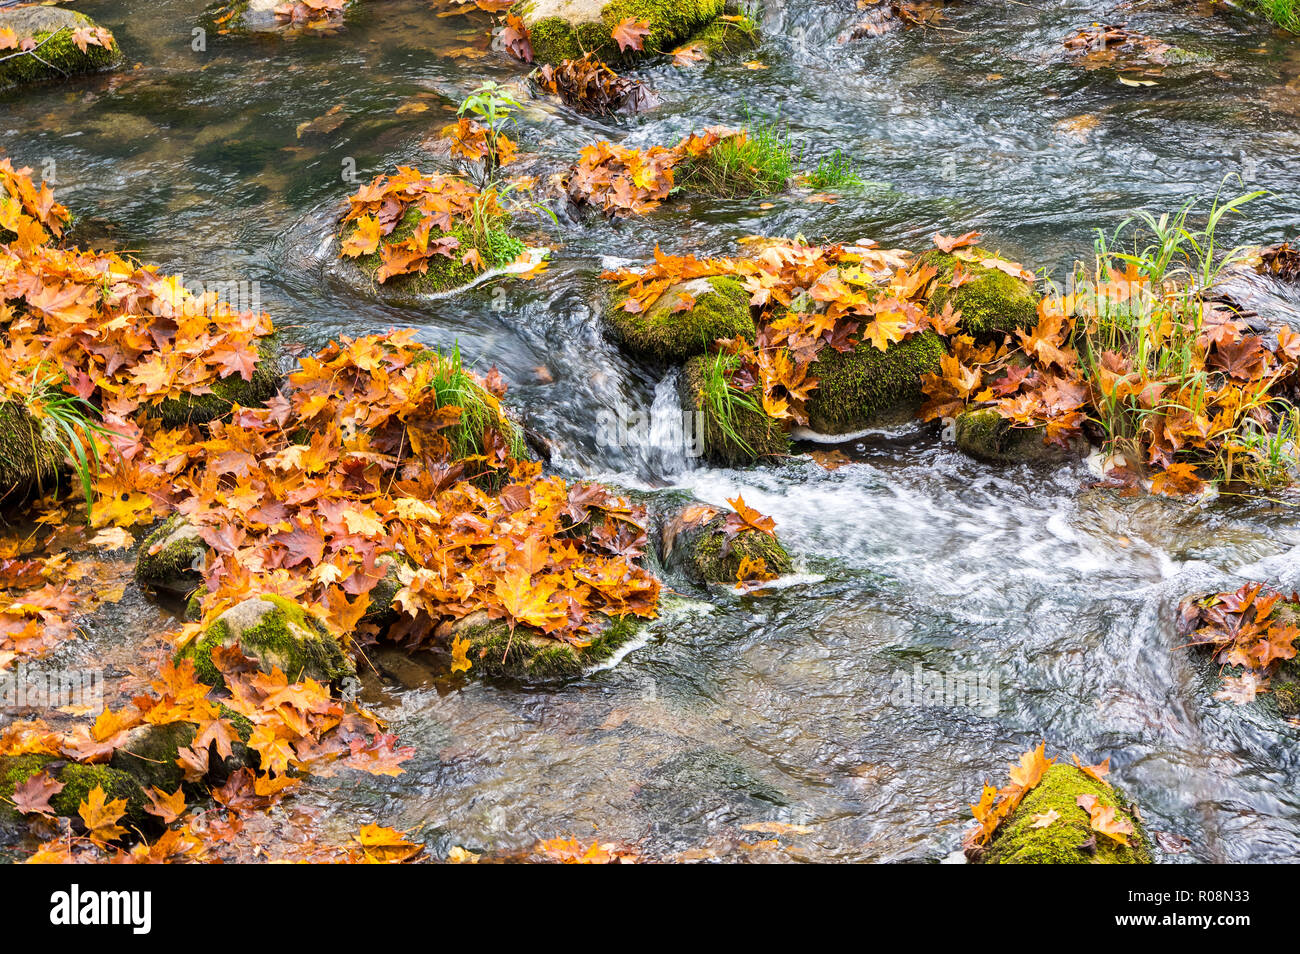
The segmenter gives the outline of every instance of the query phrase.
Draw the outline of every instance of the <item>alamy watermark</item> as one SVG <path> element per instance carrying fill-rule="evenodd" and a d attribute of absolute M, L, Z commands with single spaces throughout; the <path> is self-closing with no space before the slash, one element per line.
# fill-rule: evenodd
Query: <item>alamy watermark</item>
<path fill-rule="evenodd" d="M 917 663 L 910 672 L 900 669 L 892 673 L 893 688 L 889 697 L 891 704 L 906 708 L 969 708 L 987 717 L 995 716 L 1000 711 L 1000 676 L 996 670 L 957 670 L 947 671 L 924 669 Z"/>
<path fill-rule="evenodd" d="M 70 707 L 87 712 L 101 712 L 104 707 L 104 675 L 102 670 L 42 670 L 20 663 L 14 669 L 0 672 L 0 709 L 54 709 Z"/>

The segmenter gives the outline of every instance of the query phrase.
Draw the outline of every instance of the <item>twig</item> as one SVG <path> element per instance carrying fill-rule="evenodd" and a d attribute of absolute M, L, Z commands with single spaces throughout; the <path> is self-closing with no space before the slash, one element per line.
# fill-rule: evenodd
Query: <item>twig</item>
<path fill-rule="evenodd" d="M 21 50 L 15 53 L 9 54 L 0 58 L 0 63 L 18 56 L 29 55 L 46 66 L 59 72 L 65 76 L 69 75 L 66 71 L 36 55 L 36 52 L 69 27 L 63 26 L 54 31 L 36 46 L 29 50 Z"/>

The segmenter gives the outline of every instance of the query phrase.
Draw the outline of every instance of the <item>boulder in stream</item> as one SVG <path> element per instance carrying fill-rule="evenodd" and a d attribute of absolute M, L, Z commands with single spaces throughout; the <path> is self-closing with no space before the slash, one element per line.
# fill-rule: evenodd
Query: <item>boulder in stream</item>
<path fill-rule="evenodd" d="M 1152 858 L 1148 840 L 1140 820 L 1121 791 L 1086 774 L 1076 766 L 1057 764 L 1048 769 L 1037 784 L 1028 792 L 1012 814 L 1000 824 L 978 861 L 985 864 L 1151 864 Z M 1111 837 L 1092 831 L 1089 812 L 1077 803 L 1079 796 L 1094 796 L 1099 806 L 1115 809 L 1116 819 L 1133 824 L 1134 833 L 1127 836 L 1127 848 Z M 1058 816 L 1048 824 L 1036 827 L 1052 811 Z"/>
<path fill-rule="evenodd" d="M 478 611 L 449 626 L 449 639 L 463 638 L 469 640 L 467 656 L 471 663 L 470 675 L 492 678 L 507 678 L 529 683 L 557 681 L 579 677 L 586 670 L 610 658 L 618 648 L 633 638 L 643 624 L 633 616 L 604 618 L 597 633 L 587 635 L 587 646 L 576 646 L 545 635 L 527 626 L 516 625 L 513 630 L 507 621 L 490 619 L 485 611 Z"/>
<path fill-rule="evenodd" d="M 201 582 L 201 571 L 208 547 L 201 537 L 198 530 L 181 515 L 176 514 L 168 518 L 156 529 L 146 536 L 140 547 L 134 578 L 141 585 L 184 596 L 194 591 Z"/>
<path fill-rule="evenodd" d="M 557 64 L 567 59 L 579 59 L 589 51 L 605 62 L 666 52 L 685 41 L 725 12 L 725 0 L 579 0 L 524 0 L 513 8 L 528 29 L 535 61 Z M 644 38 L 641 51 L 621 51 L 613 36 L 613 29 L 627 17 L 648 23 L 650 32 Z"/>
<path fill-rule="evenodd" d="M 436 254 L 428 257 L 426 270 L 390 276 L 381 281 L 380 270 L 384 263 L 382 249 L 384 245 L 398 245 L 415 234 L 423 217 L 417 208 L 409 208 L 376 251 L 350 259 L 342 258 L 338 264 L 340 275 L 351 284 L 373 295 L 399 303 L 411 302 L 430 296 L 447 294 L 475 284 L 494 272 L 512 265 L 527 251 L 525 245 L 502 228 L 490 228 L 477 237 L 464 222 L 455 222 L 449 232 L 432 231 L 428 239 L 430 247 L 447 238 L 456 240 L 453 255 Z M 345 223 L 340 239 L 345 242 L 358 232 L 357 221 Z M 471 250 L 476 251 L 483 267 L 478 269 L 462 260 Z"/>
<path fill-rule="evenodd" d="M 178 652 L 177 659 L 186 658 L 193 660 L 199 680 L 217 687 L 225 682 L 211 658 L 214 648 L 239 645 L 245 655 L 255 658 L 263 673 L 278 667 L 292 683 L 308 677 L 326 685 L 355 673 L 354 664 L 337 640 L 319 621 L 294 602 L 274 594 L 265 594 L 247 599 L 225 611 L 197 638 Z"/>
<path fill-rule="evenodd" d="M 818 386 L 811 391 L 807 407 L 810 429 L 823 434 L 845 434 L 881 424 L 892 423 L 913 417 L 923 399 L 921 375 L 940 371 L 940 360 L 946 352 L 943 342 L 933 331 L 927 331 L 891 345 L 883 352 L 868 341 L 861 341 L 848 353 L 829 347 L 823 348 L 811 366 L 810 375 L 818 380 Z"/>
<path fill-rule="evenodd" d="M 20 48 L 0 50 L 0 89 L 39 81 L 59 79 L 115 68 L 123 61 L 123 55 L 112 33 L 81 13 L 61 7 L 42 5 L 24 5 L 0 9 L 0 36 L 7 36 L 11 30 Z M 35 45 L 25 53 L 20 46 L 29 40 Z"/>
<path fill-rule="evenodd" d="M 0 757 L 0 820 L 14 821 L 21 817 L 12 801 L 14 790 L 44 769 L 51 778 L 64 785 L 63 789 L 49 798 L 49 805 L 57 816 L 78 819 L 78 809 L 96 787 L 102 788 L 108 801 L 123 799 L 126 803 L 125 823 L 141 826 L 150 824 L 150 817 L 145 810 L 147 802 L 141 783 L 130 773 L 108 765 L 95 765 L 72 762 L 47 754 L 25 754 Z"/>
<path fill-rule="evenodd" d="M 991 267 L 934 249 L 921 256 L 916 263 L 918 267 L 929 265 L 937 269 L 937 288 L 930 298 L 930 308 L 937 313 L 950 304 L 953 310 L 961 312 L 961 325 L 964 332 L 979 338 L 998 332 L 1011 333 L 1017 330 L 1030 330 L 1036 325 L 1038 297 L 1033 283 L 995 267 Z M 955 288 L 950 286 L 959 265 L 968 277 Z M 997 260 L 996 256 L 981 249 L 968 250 L 972 256 Z"/>
<path fill-rule="evenodd" d="M 696 278 L 670 286 L 644 311 L 635 313 L 625 310 L 626 296 L 616 293 L 605 313 L 605 323 L 611 335 L 627 350 L 637 356 L 667 363 L 678 364 L 710 350 L 718 339 L 741 338 L 753 341 L 756 331 L 751 313 L 748 294 L 736 279 L 722 276 Z"/>
<path fill-rule="evenodd" d="M 1044 442 L 1045 427 L 1017 427 L 991 407 L 977 407 L 964 411 L 955 420 L 955 438 L 958 449 L 969 456 L 988 463 L 1002 464 L 1023 463 L 1058 463 L 1085 457 L 1090 450 L 1088 441 L 1081 435 L 1073 436 L 1066 447 Z"/>
<path fill-rule="evenodd" d="M 693 356 L 682 369 L 678 381 L 679 401 L 689 433 L 704 458 L 723 467 L 751 463 L 763 459 L 784 457 L 790 455 L 790 439 L 787 429 L 764 411 L 757 396 L 744 395 L 731 390 L 723 372 L 724 354 Z"/>
<path fill-rule="evenodd" d="M 661 525 L 661 557 L 663 566 L 670 572 L 676 572 L 699 584 L 732 584 L 736 582 L 743 562 L 749 561 L 751 566 L 760 561 L 766 572 L 775 576 L 790 572 L 793 560 L 775 536 L 748 528 L 729 538 L 726 527 L 727 511 L 699 502 L 692 502 L 671 515 L 664 518 Z"/>

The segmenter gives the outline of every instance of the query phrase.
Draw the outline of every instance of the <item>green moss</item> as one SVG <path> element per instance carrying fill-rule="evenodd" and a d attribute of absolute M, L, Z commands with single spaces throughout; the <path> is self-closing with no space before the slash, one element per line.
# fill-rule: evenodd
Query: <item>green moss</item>
<path fill-rule="evenodd" d="M 642 624 L 636 617 L 609 617 L 598 632 L 589 636 L 591 643 L 585 648 L 574 647 L 524 626 L 517 626 L 512 636 L 509 624 L 503 621 L 487 621 L 466 626 L 460 634 L 469 640 L 468 657 L 473 665 L 469 674 L 487 678 L 506 678 L 524 682 L 547 682 L 575 678 L 591 667 L 611 657 L 616 650 L 634 636 Z"/>
<path fill-rule="evenodd" d="M 107 802 L 121 799 L 126 801 L 126 817 L 118 824 L 139 826 L 150 824 L 145 807 L 147 803 L 142 787 L 134 777 L 126 772 L 109 766 L 68 763 L 58 774 L 58 780 L 64 784 L 63 790 L 51 798 L 49 802 L 57 814 L 72 818 L 78 817 L 78 810 L 81 804 L 89 799 L 90 794 L 96 787 L 103 788 Z"/>
<path fill-rule="evenodd" d="M 979 337 L 998 332 L 1010 333 L 1016 330 L 1029 330 L 1036 325 L 1038 296 L 1032 283 L 1016 278 L 998 269 L 959 260 L 955 256 L 935 249 L 921 256 L 916 264 L 935 266 L 940 286 L 930 299 L 931 310 L 937 314 L 950 302 L 953 310 L 962 312 L 961 327 L 966 333 Z M 955 289 L 948 287 L 959 262 L 971 278 Z"/>
<path fill-rule="evenodd" d="M 481 242 L 476 240 L 468 227 L 462 223 L 455 223 L 449 233 L 434 233 L 430 235 L 430 244 L 449 234 L 460 242 L 455 257 L 436 255 L 430 258 L 426 272 L 395 276 L 380 284 L 376 278 L 383 261 L 380 251 L 351 260 L 377 288 L 401 295 L 421 295 L 446 293 L 467 286 L 483 273 L 460 261 L 462 255 L 471 248 L 477 248 L 486 269 L 500 268 L 512 263 L 526 250 L 524 244 L 501 229 L 489 229 Z M 381 244 L 401 242 L 413 234 L 421 219 L 420 212 L 409 208 L 392 232 L 381 240 Z M 345 241 L 355 230 L 356 226 L 350 223 L 340 237 Z"/>
<path fill-rule="evenodd" d="M 1048 770 L 1011 815 L 996 831 L 980 862 L 991 864 L 1148 864 L 1153 861 L 1141 823 L 1131 813 L 1121 791 L 1098 782 L 1072 765 L 1056 765 Z M 1088 812 L 1076 804 L 1077 796 L 1093 794 L 1103 806 L 1117 808 L 1117 817 L 1134 825 L 1136 834 L 1129 836 L 1130 846 L 1126 848 L 1104 835 L 1096 834 L 1096 848 L 1091 852 L 1081 847 L 1093 837 Z M 1043 828 L 1032 828 L 1036 816 L 1056 811 L 1060 818 Z"/>
<path fill-rule="evenodd" d="M 883 352 L 867 341 L 860 342 L 852 352 L 844 353 L 828 347 L 822 350 L 809 371 L 819 382 L 811 393 L 808 408 L 810 427 L 820 433 L 841 434 L 912 415 L 919 408 L 922 398 L 921 375 L 939 371 L 939 363 L 946 350 L 942 340 L 930 330 L 895 344 Z"/>
<path fill-rule="evenodd" d="M 190 423 L 207 423 L 228 414 L 235 404 L 245 407 L 260 407 L 278 392 L 282 379 L 280 365 L 283 349 L 278 335 L 271 335 L 260 340 L 257 347 L 259 359 L 253 371 L 251 380 L 246 381 L 236 373 L 212 383 L 210 393 L 188 395 L 181 399 L 167 399 L 158 405 L 157 412 L 166 426 L 175 427 Z"/>
<path fill-rule="evenodd" d="M 645 312 L 629 313 L 623 309 L 626 296 L 615 296 L 605 313 L 606 324 L 613 337 L 629 351 L 638 356 L 677 365 L 695 355 L 706 353 L 718 339 L 739 338 L 753 341 L 756 331 L 749 304 L 749 296 L 739 282 L 729 277 L 709 277 L 681 283 L 670 287 Z M 695 304 L 686 311 L 675 310 L 693 297 Z"/>
<path fill-rule="evenodd" d="M 712 462 L 727 466 L 749 463 L 762 459 L 788 456 L 790 452 L 790 437 L 784 426 L 759 408 L 732 403 L 729 429 L 721 420 L 716 407 L 707 397 L 709 378 L 715 371 L 713 356 L 699 355 L 689 360 L 682 369 L 678 384 L 680 405 L 686 417 L 686 435 L 702 443 L 702 455 Z"/>
<path fill-rule="evenodd" d="M 691 38 L 693 44 L 699 43 L 708 55 L 714 59 L 747 51 L 757 47 L 759 40 L 759 33 L 756 22 L 746 16 L 740 16 L 735 19 L 718 18 L 709 24 Z"/>
<path fill-rule="evenodd" d="M 192 745 L 197 733 L 197 725 L 187 722 L 175 722 L 163 725 L 145 725 L 132 730 L 127 737 L 125 744 L 115 751 L 109 763 L 111 767 L 128 773 L 145 789 L 156 787 L 167 793 L 175 792 L 182 784 L 185 772 L 177 762 L 181 749 Z"/>
<path fill-rule="evenodd" d="M 614 0 L 601 8 L 598 21 L 594 17 L 583 22 L 571 22 L 559 16 L 544 16 L 550 5 L 525 1 L 514 8 L 528 25 L 535 61 L 557 64 L 566 59 L 578 59 L 590 51 L 604 62 L 617 62 L 640 58 L 671 50 L 725 11 L 725 0 Z M 651 32 L 644 38 L 642 50 L 622 53 L 612 37 L 612 29 L 626 17 L 647 21 Z"/>
<path fill-rule="evenodd" d="M 743 560 L 761 560 L 768 571 L 777 575 L 789 572 L 792 567 L 791 558 L 780 542 L 768 534 L 746 529 L 728 542 L 723 527 L 724 515 L 712 520 L 695 539 L 682 541 L 689 548 L 686 564 L 689 573 L 697 582 L 727 584 L 736 582 L 738 571 Z"/>
<path fill-rule="evenodd" d="M 354 667 L 338 642 L 315 618 L 308 615 L 298 604 L 274 594 L 264 594 L 245 601 L 222 614 L 198 637 L 177 654 L 177 659 L 186 658 L 193 660 L 198 678 L 209 685 L 220 686 L 225 681 L 211 659 L 212 651 L 219 646 L 231 646 L 238 642 L 244 653 L 257 659 L 262 670 L 268 672 L 277 666 L 291 682 L 309 678 L 328 684 L 354 672 Z"/>
<path fill-rule="evenodd" d="M 134 578 L 140 585 L 182 594 L 191 593 L 201 581 L 201 573 L 196 567 L 202 567 L 207 548 L 197 530 L 180 515 L 172 515 L 146 537 L 140 547 Z"/>
<path fill-rule="evenodd" d="M 40 426 L 20 401 L 2 401 L 0 405 L 0 493 L 7 502 L 14 502 L 32 494 L 53 488 L 63 467 L 65 456 L 58 444 L 45 435 Z"/>
<path fill-rule="evenodd" d="M 21 84 L 57 79 L 108 69 L 119 65 L 124 57 L 115 39 L 106 47 L 89 44 L 83 53 L 71 39 L 76 28 L 98 26 L 90 18 L 70 10 L 47 7 L 23 7 L 0 11 L 0 29 L 11 28 L 20 39 L 33 38 L 40 47 L 27 54 L 11 57 L 8 50 L 0 64 L 0 89 Z"/>

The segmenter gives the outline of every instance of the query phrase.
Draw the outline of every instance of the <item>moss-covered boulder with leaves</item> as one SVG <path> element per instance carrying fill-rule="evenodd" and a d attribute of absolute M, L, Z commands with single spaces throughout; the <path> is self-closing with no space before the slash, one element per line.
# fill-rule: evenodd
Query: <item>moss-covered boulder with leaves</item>
<path fill-rule="evenodd" d="M 757 395 L 742 392 L 731 386 L 727 378 L 728 357 L 715 354 L 692 357 L 682 368 L 678 381 L 679 403 L 683 412 L 684 432 L 690 446 L 688 451 L 719 465 L 732 466 L 788 456 L 790 452 L 790 438 L 787 429 L 764 411 Z"/>
<path fill-rule="evenodd" d="M 725 12 L 725 0 L 524 0 L 512 8 L 527 27 L 535 61 L 556 64 L 567 59 L 579 59 L 589 51 L 603 62 L 620 62 L 671 51 Z M 649 33 L 643 38 L 641 50 L 621 50 L 613 35 L 615 26 L 629 17 L 649 24 Z"/>
<path fill-rule="evenodd" d="M 20 401 L 0 401 L 0 498 L 6 503 L 15 503 L 35 493 L 45 491 L 54 487 L 64 466 L 65 456 L 64 449 L 57 441 L 52 430 L 43 426 Z"/>
<path fill-rule="evenodd" d="M 189 394 L 182 398 L 164 400 L 157 407 L 156 412 L 166 426 L 176 427 L 188 424 L 205 424 L 229 414 L 235 405 L 246 407 L 261 407 L 280 390 L 283 379 L 281 364 L 284 352 L 279 335 L 269 335 L 259 340 L 257 346 L 258 359 L 248 381 L 238 373 L 217 379 L 206 392 Z"/>
<path fill-rule="evenodd" d="M 135 580 L 143 586 L 184 596 L 194 591 L 201 582 L 201 574 L 208 546 L 201 538 L 198 529 L 179 514 L 170 517 L 144 538 L 140 547 L 135 570 Z"/>
<path fill-rule="evenodd" d="M 0 819 L 13 822 L 22 816 L 12 803 L 15 789 L 43 770 L 63 787 L 59 792 L 51 796 L 48 803 L 56 815 L 77 819 L 80 805 L 88 800 L 91 793 L 97 786 L 104 791 L 106 803 L 120 799 L 127 803 L 124 822 L 140 826 L 150 823 L 145 807 L 147 800 L 140 782 L 130 773 L 108 765 L 94 765 L 72 762 L 47 754 L 26 754 L 13 756 L 0 756 Z"/>
<path fill-rule="evenodd" d="M 335 637 L 328 632 L 322 623 L 294 602 L 274 594 L 264 594 L 247 599 L 225 611 L 200 635 L 177 654 L 178 659 L 187 658 L 193 661 L 199 679 L 212 686 L 224 685 L 224 679 L 211 658 L 214 649 L 238 644 L 245 655 L 256 659 L 261 670 L 268 673 L 278 667 L 292 683 L 308 677 L 326 685 L 355 673 L 354 664 Z"/>
<path fill-rule="evenodd" d="M 742 338 L 753 341 L 756 331 L 747 293 L 739 282 L 732 278 L 719 276 L 693 279 L 670 286 L 645 311 L 633 313 L 624 308 L 628 298 L 621 294 L 614 295 L 605 313 L 605 322 L 610 335 L 635 356 L 678 365 L 693 356 L 707 353 L 718 339 Z"/>
<path fill-rule="evenodd" d="M 991 407 L 971 408 L 957 416 L 955 424 L 955 438 L 958 449 L 969 456 L 988 463 L 1002 464 L 1025 463 L 1046 463 L 1055 464 L 1086 456 L 1090 447 L 1085 437 L 1079 436 L 1071 439 L 1066 447 L 1044 441 L 1046 430 L 1044 426 L 1028 427 L 1015 426 Z"/>
<path fill-rule="evenodd" d="M 41 81 L 61 79 L 111 69 L 121 64 L 124 56 L 113 35 L 84 14 L 61 7 L 37 5 L 0 8 L 0 32 L 11 29 L 20 43 L 31 39 L 35 45 L 30 51 L 10 50 L 0 55 L 0 89 Z"/>
<path fill-rule="evenodd" d="M 778 577 L 792 570 L 792 558 L 776 537 L 747 527 L 732 536 L 727 533 L 727 511 L 693 501 L 662 520 L 660 530 L 660 558 L 665 569 L 671 573 L 677 573 L 698 584 L 730 584 L 736 582 L 742 565 L 747 562 L 750 568 L 760 565 L 768 573 Z"/>
<path fill-rule="evenodd" d="M 1033 283 L 997 268 L 961 259 L 955 255 L 934 249 L 919 257 L 917 267 L 928 265 L 937 269 L 936 288 L 930 299 L 930 308 L 935 313 L 941 312 L 949 305 L 961 314 L 961 328 L 965 333 L 981 338 L 997 332 L 1009 333 L 1032 329 L 1037 322 L 1037 306 L 1039 299 Z M 950 286 L 959 265 L 966 278 L 955 289 Z M 983 249 L 973 249 L 970 253 L 986 258 L 997 258 Z"/>
<path fill-rule="evenodd" d="M 431 296 L 448 294 L 465 288 L 481 278 L 484 272 L 505 267 L 515 262 L 526 250 L 525 244 L 501 227 L 488 227 L 478 234 L 463 222 L 455 222 L 449 232 L 430 232 L 430 246 L 449 235 L 458 242 L 451 256 L 435 255 L 428 259 L 426 271 L 386 277 L 384 281 L 379 281 L 379 270 L 383 264 L 382 247 L 387 244 L 401 243 L 414 234 L 423 217 L 416 208 L 409 208 L 388 236 L 384 236 L 379 249 L 369 254 L 339 261 L 340 274 L 354 285 L 372 294 L 398 303 L 415 301 Z M 476 250 L 484 268 L 478 268 L 462 260 L 470 250 Z M 345 224 L 340 239 L 346 241 L 355 234 L 358 224 L 354 221 Z"/>
<path fill-rule="evenodd" d="M 1148 838 L 1131 804 L 1120 790 L 1099 781 L 1072 765 L 1057 764 L 1048 769 L 1037 784 L 1028 792 L 1012 814 L 995 831 L 979 861 L 986 864 L 1151 864 L 1152 860 Z M 1088 795 L 1094 796 L 1100 806 L 1116 809 L 1116 819 L 1133 824 L 1134 833 L 1127 836 L 1127 847 L 1110 836 L 1096 832 L 1091 828 L 1089 812 L 1078 804 L 1077 798 Z M 1040 824 L 1053 811 L 1057 816 L 1047 824 Z"/>
<path fill-rule="evenodd" d="M 933 332 L 927 331 L 891 345 L 882 351 L 869 341 L 861 341 L 848 353 L 824 347 L 810 368 L 810 375 L 818 380 L 818 386 L 811 391 L 807 407 L 810 428 L 822 434 L 843 434 L 878 425 L 898 422 L 913 416 L 923 400 L 921 376 L 927 373 L 937 373 L 946 350 L 942 340 Z"/>
<path fill-rule="evenodd" d="M 594 618 L 599 631 L 585 637 L 588 641 L 586 646 L 579 647 L 545 635 L 529 627 L 516 625 L 513 630 L 507 621 L 489 619 L 486 613 L 480 612 L 467 617 L 452 627 L 452 639 L 469 639 L 466 655 L 471 664 L 470 675 L 488 678 L 502 678 L 531 683 L 560 681 L 574 678 L 609 658 L 639 631 L 643 622 L 634 617 Z"/>

